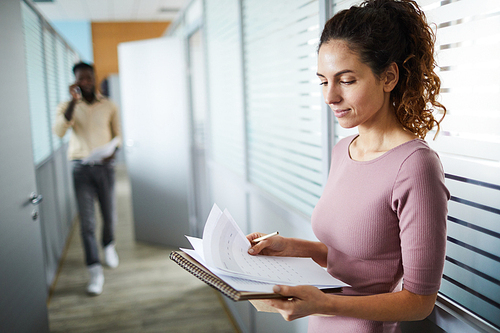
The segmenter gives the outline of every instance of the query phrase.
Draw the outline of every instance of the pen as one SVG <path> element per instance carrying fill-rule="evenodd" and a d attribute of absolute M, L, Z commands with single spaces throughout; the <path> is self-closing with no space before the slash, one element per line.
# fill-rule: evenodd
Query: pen
<path fill-rule="evenodd" d="M 253 240 L 252 242 L 256 243 L 262 241 L 271 237 L 279 234 L 279 233 L 277 230 L 276 232 L 265 235 L 260 237 Z"/>

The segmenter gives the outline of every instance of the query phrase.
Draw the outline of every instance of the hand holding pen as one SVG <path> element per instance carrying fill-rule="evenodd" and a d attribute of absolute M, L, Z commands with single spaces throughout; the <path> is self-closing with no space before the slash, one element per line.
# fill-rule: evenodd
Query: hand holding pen
<path fill-rule="evenodd" d="M 252 247 L 249 249 L 248 253 L 252 255 L 260 254 L 260 255 L 283 256 L 287 256 L 287 239 L 279 235 L 279 232 L 275 232 L 270 234 L 256 233 L 258 232 L 247 235 L 247 239 L 251 242 Z"/>

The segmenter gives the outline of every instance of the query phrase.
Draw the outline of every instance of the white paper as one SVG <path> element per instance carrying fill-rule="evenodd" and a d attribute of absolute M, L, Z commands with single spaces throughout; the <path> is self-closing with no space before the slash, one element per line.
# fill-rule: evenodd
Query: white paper
<path fill-rule="evenodd" d="M 203 243 L 202 239 L 195 237 L 190 236 L 186 236 L 186 237 L 192 246 L 192 247 L 198 256 L 200 256 L 200 259 L 203 260 L 203 265 L 205 262 L 205 258 L 203 250 Z M 185 249 L 181 249 L 185 252 L 187 252 L 183 250 Z M 197 260 L 199 259 L 194 258 Z"/>
<path fill-rule="evenodd" d="M 237 261 L 241 259 L 241 252 L 247 252 L 250 247 L 250 243 L 245 236 L 234 220 L 227 211 L 223 212 L 214 204 L 204 229 L 203 236 L 203 250 L 206 262 L 210 266 L 240 273 L 245 273 L 240 266 Z"/>
<path fill-rule="evenodd" d="M 117 147 L 118 147 L 120 140 L 118 137 L 116 137 L 106 144 L 96 148 L 92 150 L 90 154 L 86 158 L 82 159 L 82 164 L 98 163 L 102 162 L 102 160 L 109 157 L 115 152 Z"/>
<path fill-rule="evenodd" d="M 211 267 L 210 270 L 220 278 L 227 283 L 232 287 L 237 290 L 242 291 L 265 292 L 270 293 L 274 291 L 272 289 L 275 283 L 264 282 L 242 278 L 240 275 L 227 272 Z M 188 254 L 194 259 L 206 267 L 209 267 L 204 260 L 196 250 L 181 248 L 179 248 L 183 251 Z M 200 238 L 189 237 L 190 241 L 194 239 L 201 240 Z"/>
<path fill-rule="evenodd" d="M 205 225 L 202 239 L 187 236 L 194 249 L 190 250 L 182 249 L 223 279 L 232 278 L 231 282 L 225 282 L 239 284 L 233 278 L 249 279 L 271 285 L 277 284 L 292 285 L 312 285 L 322 288 L 334 288 L 348 285 L 333 277 L 329 273 L 310 258 L 262 256 L 264 255 L 250 256 L 247 251 L 252 246 L 227 210 L 223 212 L 214 204 Z M 239 290 L 248 290 L 242 289 L 234 287 Z"/>

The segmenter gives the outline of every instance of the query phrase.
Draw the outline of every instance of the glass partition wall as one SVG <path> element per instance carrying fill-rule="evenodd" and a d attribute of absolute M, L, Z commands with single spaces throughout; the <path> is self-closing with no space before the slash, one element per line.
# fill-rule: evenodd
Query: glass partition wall
<path fill-rule="evenodd" d="M 40 221 L 42 228 L 42 234 L 47 282 L 50 286 L 54 280 L 60 258 L 62 254 L 76 211 L 66 152 L 67 144 L 69 140 L 69 131 L 62 140 L 53 133 L 52 128 L 55 121 L 56 108 L 59 103 L 70 98 L 68 86 L 73 82 L 72 66 L 78 61 L 79 56 L 36 10 L 28 1 L 20 1 L 22 16 L 27 72 L 28 91 L 34 164 L 37 182 L 37 192 L 43 195 L 43 201 L 40 207 Z"/>

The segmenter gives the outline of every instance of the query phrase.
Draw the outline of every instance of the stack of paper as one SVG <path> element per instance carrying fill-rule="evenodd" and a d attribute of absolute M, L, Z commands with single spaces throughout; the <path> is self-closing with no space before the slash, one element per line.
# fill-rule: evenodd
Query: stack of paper
<path fill-rule="evenodd" d="M 253 256 L 246 251 L 252 246 L 227 210 L 223 212 L 214 204 L 205 226 L 202 239 L 194 237 L 186 236 L 194 249 L 180 249 L 201 264 L 218 277 L 237 291 L 264 293 L 273 293 L 272 288 L 277 284 L 294 286 L 299 285 L 311 285 L 323 289 L 337 289 L 348 285 L 333 277 L 323 268 L 316 263 L 310 258 L 284 257 L 268 256 L 261 255 Z"/>

